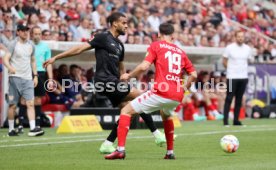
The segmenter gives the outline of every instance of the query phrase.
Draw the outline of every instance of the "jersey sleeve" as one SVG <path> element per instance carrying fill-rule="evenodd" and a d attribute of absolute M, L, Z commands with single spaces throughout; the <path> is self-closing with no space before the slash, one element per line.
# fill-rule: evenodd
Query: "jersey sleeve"
<path fill-rule="evenodd" d="M 185 63 L 184 68 L 187 73 L 191 73 L 191 72 L 195 71 L 195 69 L 192 63 L 189 59 L 185 53 L 184 57 L 184 61 Z"/>
<path fill-rule="evenodd" d="M 150 45 L 150 47 L 148 47 L 146 55 L 144 60 L 149 62 L 152 63 L 154 62 L 157 56 L 154 46 L 155 45 Z"/>
<path fill-rule="evenodd" d="M 91 45 L 92 48 L 102 48 L 106 38 L 106 34 L 105 36 L 103 33 L 99 33 L 95 35 L 94 38 L 93 38 L 87 42 Z"/>
<path fill-rule="evenodd" d="M 46 50 L 45 57 L 45 61 L 51 58 L 51 52 L 50 48 L 46 45 Z"/>

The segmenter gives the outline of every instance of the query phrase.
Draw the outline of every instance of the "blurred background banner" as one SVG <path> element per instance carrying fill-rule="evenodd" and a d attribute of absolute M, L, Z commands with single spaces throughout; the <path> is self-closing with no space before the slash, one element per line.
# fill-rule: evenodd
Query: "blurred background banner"
<path fill-rule="evenodd" d="M 1 84 L 0 91 L 0 122 L 2 122 L 1 119 L 2 119 L 3 107 L 3 99 L 4 97 L 2 89 L 3 87 L 3 86 L 2 82 L 3 84 L 2 79 L 2 70 L 3 72 L 2 68 L 3 66 L 2 62 L 2 58 L 0 58 L 0 68 L 1 66 L 0 71 L 0 86 Z"/>
<path fill-rule="evenodd" d="M 276 69 L 275 65 L 267 64 L 255 64 L 250 66 L 249 67 L 249 81 L 247 91 L 246 90 L 248 99 L 258 98 L 258 99 L 266 101 L 267 104 L 270 104 L 271 100 L 273 100 L 275 96 L 274 92 L 276 88 Z"/>

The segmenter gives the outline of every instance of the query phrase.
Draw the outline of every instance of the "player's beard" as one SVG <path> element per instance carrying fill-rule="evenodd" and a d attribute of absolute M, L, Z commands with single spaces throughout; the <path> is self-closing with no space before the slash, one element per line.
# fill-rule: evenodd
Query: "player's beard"
<path fill-rule="evenodd" d="M 125 35 L 127 33 L 122 29 L 118 29 L 117 31 L 119 34 L 120 35 Z"/>

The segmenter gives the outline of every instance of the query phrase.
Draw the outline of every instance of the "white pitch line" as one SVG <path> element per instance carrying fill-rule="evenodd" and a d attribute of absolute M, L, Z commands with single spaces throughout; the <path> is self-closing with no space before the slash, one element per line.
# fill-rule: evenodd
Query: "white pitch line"
<path fill-rule="evenodd" d="M 10 140 L 6 140 L 0 141 L 0 143 L 11 142 L 19 142 L 30 141 L 34 141 L 49 140 L 62 139 L 66 139 L 81 138 L 96 137 L 108 136 L 107 135 L 107 134 L 105 135 L 91 135 L 87 136 L 89 135 L 81 136 L 70 136 L 56 137 L 40 138 L 39 137 L 37 138 L 22 139 Z M 7 136 L 9 139 L 11 138 Z"/>
<path fill-rule="evenodd" d="M 254 128 L 257 127 L 274 127 L 276 126 L 266 125 L 249 125 L 246 127 L 251 127 L 249 128 L 254 127 Z"/>
<path fill-rule="evenodd" d="M 59 144 L 71 143 L 82 142 L 93 142 L 91 141 L 95 142 L 98 141 L 103 140 L 103 138 L 100 138 L 96 139 L 89 139 L 79 140 L 63 141 L 50 142 L 40 143 L 34 143 L 22 144 L 8 145 L 4 145 L 0 146 L 0 148 L 16 147 L 30 146 L 43 145 Z"/>
<path fill-rule="evenodd" d="M 0 143 L 11 142 L 17 142 L 32 141 L 51 140 L 67 139 L 82 138 L 86 138 L 101 137 L 106 136 L 107 138 L 108 134 L 100 134 L 98 135 L 91 135 L 75 136 L 66 136 L 58 137 L 38 138 L 21 139 L 11 140 L 6 140 L 0 141 Z M 129 133 L 129 135 L 131 135 L 134 133 Z"/>
<path fill-rule="evenodd" d="M 101 137 L 106 136 L 109 134 L 100 134 L 96 135 L 89 135 L 73 136 L 69 136 L 53 137 L 44 137 L 24 139 L 8 140 L 1 140 L 0 143 L 15 142 L 33 141 L 42 141 L 51 140 L 68 139 L 82 138 L 86 138 Z M 271 128 L 274 126 L 266 125 L 250 125 L 245 128 L 254 128 L 258 127 L 260 128 L 271 127 Z M 217 134 L 215 133 L 219 133 L 222 131 L 213 131 L 212 133 Z M 179 136 L 188 135 L 186 134 L 179 134 Z M 127 134 L 129 135 L 133 135 L 133 133 L 131 132 Z M 211 133 L 209 132 L 197 132 L 200 133 Z M 4 137 L 7 137 L 8 139 L 12 139 L 7 136 Z M 229 131 L 232 132 L 234 131 Z"/>
<path fill-rule="evenodd" d="M 98 138 L 94 139 L 84 139 L 78 140 L 60 141 L 53 142 L 37 143 L 29 143 L 23 144 L 5 145 L 0 146 L 0 148 L 2 148 L 16 147 L 31 146 L 46 145 L 59 144 L 83 142 L 95 142 L 104 140 L 104 138 Z M 276 131 L 276 128 L 270 128 L 268 129 L 249 129 L 239 130 L 235 130 L 229 131 L 231 130 L 225 131 L 218 131 L 202 132 L 186 134 L 176 134 L 179 136 L 185 136 L 202 135 L 208 135 L 225 133 L 236 132 L 248 132 L 265 131 Z M 128 137 L 128 139 L 141 139 L 152 138 L 152 136 L 135 136 L 131 137 Z"/>
<path fill-rule="evenodd" d="M 272 131 L 276 130 L 276 128 L 269 128 L 265 129 L 252 129 L 236 130 L 232 130 L 222 131 L 218 131 L 202 132 L 198 132 L 190 135 L 196 135 L 194 136 L 201 135 L 210 135 L 217 134 L 226 133 L 241 132 L 248 132 L 263 131 Z M 187 136 L 191 134 L 178 134 L 180 135 L 176 134 L 179 136 Z"/>

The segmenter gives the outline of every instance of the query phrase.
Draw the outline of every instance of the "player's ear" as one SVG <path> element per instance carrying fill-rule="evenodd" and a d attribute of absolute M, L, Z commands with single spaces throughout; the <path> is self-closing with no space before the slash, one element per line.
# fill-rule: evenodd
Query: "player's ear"
<path fill-rule="evenodd" d="M 114 21 L 113 24 L 114 27 L 117 27 L 118 26 L 118 22 L 116 21 Z"/>

